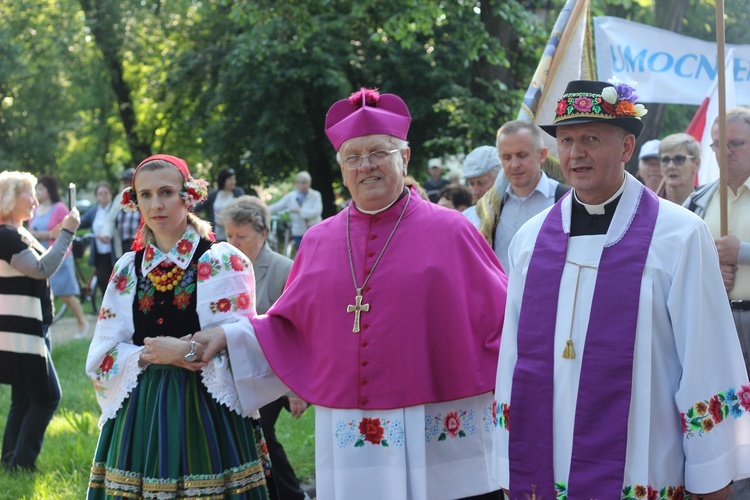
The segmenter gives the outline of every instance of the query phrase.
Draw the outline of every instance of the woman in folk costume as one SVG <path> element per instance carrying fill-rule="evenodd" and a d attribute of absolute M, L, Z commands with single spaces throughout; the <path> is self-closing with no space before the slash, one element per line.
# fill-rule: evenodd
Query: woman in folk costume
<path fill-rule="evenodd" d="M 257 419 L 242 415 L 226 352 L 220 353 L 207 363 L 199 361 L 204 346 L 191 338 L 193 333 L 206 328 L 219 326 L 226 331 L 244 330 L 254 313 L 254 278 L 250 262 L 230 244 L 211 242 L 210 225 L 187 211 L 206 196 L 206 182 L 191 178 L 186 161 L 169 155 L 155 155 L 144 160 L 135 171 L 132 188 L 125 189 L 122 198 L 123 209 L 141 211 L 143 223 L 136 238 L 136 251 L 126 253 L 116 264 L 103 301 L 85 369 L 93 381 L 102 411 L 100 422 L 102 429 L 92 467 L 88 498 L 267 498 L 264 468 L 268 463 Z"/>

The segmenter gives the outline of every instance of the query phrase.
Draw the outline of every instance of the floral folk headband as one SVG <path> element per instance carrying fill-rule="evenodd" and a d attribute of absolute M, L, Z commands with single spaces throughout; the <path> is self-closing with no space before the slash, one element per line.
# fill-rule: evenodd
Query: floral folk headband
<path fill-rule="evenodd" d="M 134 181 L 140 167 L 149 162 L 159 160 L 165 161 L 176 167 L 183 177 L 183 187 L 181 194 L 188 210 L 206 199 L 208 192 L 208 184 L 205 180 L 199 179 L 194 179 L 189 172 L 187 164 L 183 159 L 169 155 L 159 154 L 150 157 L 142 161 L 137 167 L 133 176 Z M 123 190 L 121 200 L 121 206 L 124 211 L 129 212 L 138 212 L 136 196 L 133 187 L 128 187 Z"/>

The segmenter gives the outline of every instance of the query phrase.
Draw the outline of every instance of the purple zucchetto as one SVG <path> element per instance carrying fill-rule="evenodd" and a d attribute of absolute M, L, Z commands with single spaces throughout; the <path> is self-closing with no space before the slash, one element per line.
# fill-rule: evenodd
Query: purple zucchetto
<path fill-rule="evenodd" d="M 343 143 L 350 139 L 368 135 L 383 134 L 406 140 L 411 120 L 411 116 L 405 103 L 401 98 L 393 94 L 379 94 L 377 90 L 361 88 L 347 99 L 340 100 L 333 104 L 326 115 L 325 132 L 337 152 Z"/>

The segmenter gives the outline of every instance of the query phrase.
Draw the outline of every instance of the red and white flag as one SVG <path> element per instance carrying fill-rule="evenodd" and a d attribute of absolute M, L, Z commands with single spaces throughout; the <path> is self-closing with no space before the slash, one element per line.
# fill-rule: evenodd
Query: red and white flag
<path fill-rule="evenodd" d="M 714 80 L 707 94 L 687 129 L 686 133 L 692 136 L 701 143 L 702 150 L 701 155 L 701 163 L 698 175 L 698 186 L 714 181 L 719 178 L 719 167 L 714 152 L 709 148 L 712 142 L 711 133 L 711 127 L 719 113 L 718 104 L 718 76 Z M 736 106 L 736 94 L 734 82 L 733 53 L 734 49 L 730 48 L 726 55 L 725 79 L 726 91 L 726 108 L 730 109 Z"/>

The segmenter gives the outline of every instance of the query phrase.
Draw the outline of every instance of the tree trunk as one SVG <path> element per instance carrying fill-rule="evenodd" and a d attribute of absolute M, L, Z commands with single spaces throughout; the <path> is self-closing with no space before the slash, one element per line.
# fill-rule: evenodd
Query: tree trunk
<path fill-rule="evenodd" d="M 137 120 L 131 96 L 130 87 L 124 78 L 124 73 L 119 51 L 120 43 L 117 33 L 116 25 L 118 21 L 108 9 L 114 7 L 117 3 L 106 0 L 79 0 L 84 11 L 89 26 L 103 57 L 105 65 L 110 75 L 110 85 L 115 95 L 118 111 L 126 134 L 126 138 L 132 161 L 136 163 L 151 155 L 151 149 L 150 144 L 143 140 L 138 133 Z"/>
<path fill-rule="evenodd" d="M 472 80 L 470 85 L 472 96 L 488 101 L 492 98 L 486 85 L 496 81 L 503 82 L 510 89 L 516 88 L 517 84 L 512 69 L 514 65 L 513 54 L 519 54 L 518 47 L 519 42 L 516 30 L 493 11 L 493 0 L 480 0 L 480 18 L 485 27 L 489 38 L 498 39 L 505 50 L 505 54 L 510 64 L 506 67 L 490 64 L 486 57 L 481 57 L 472 65 Z"/>

